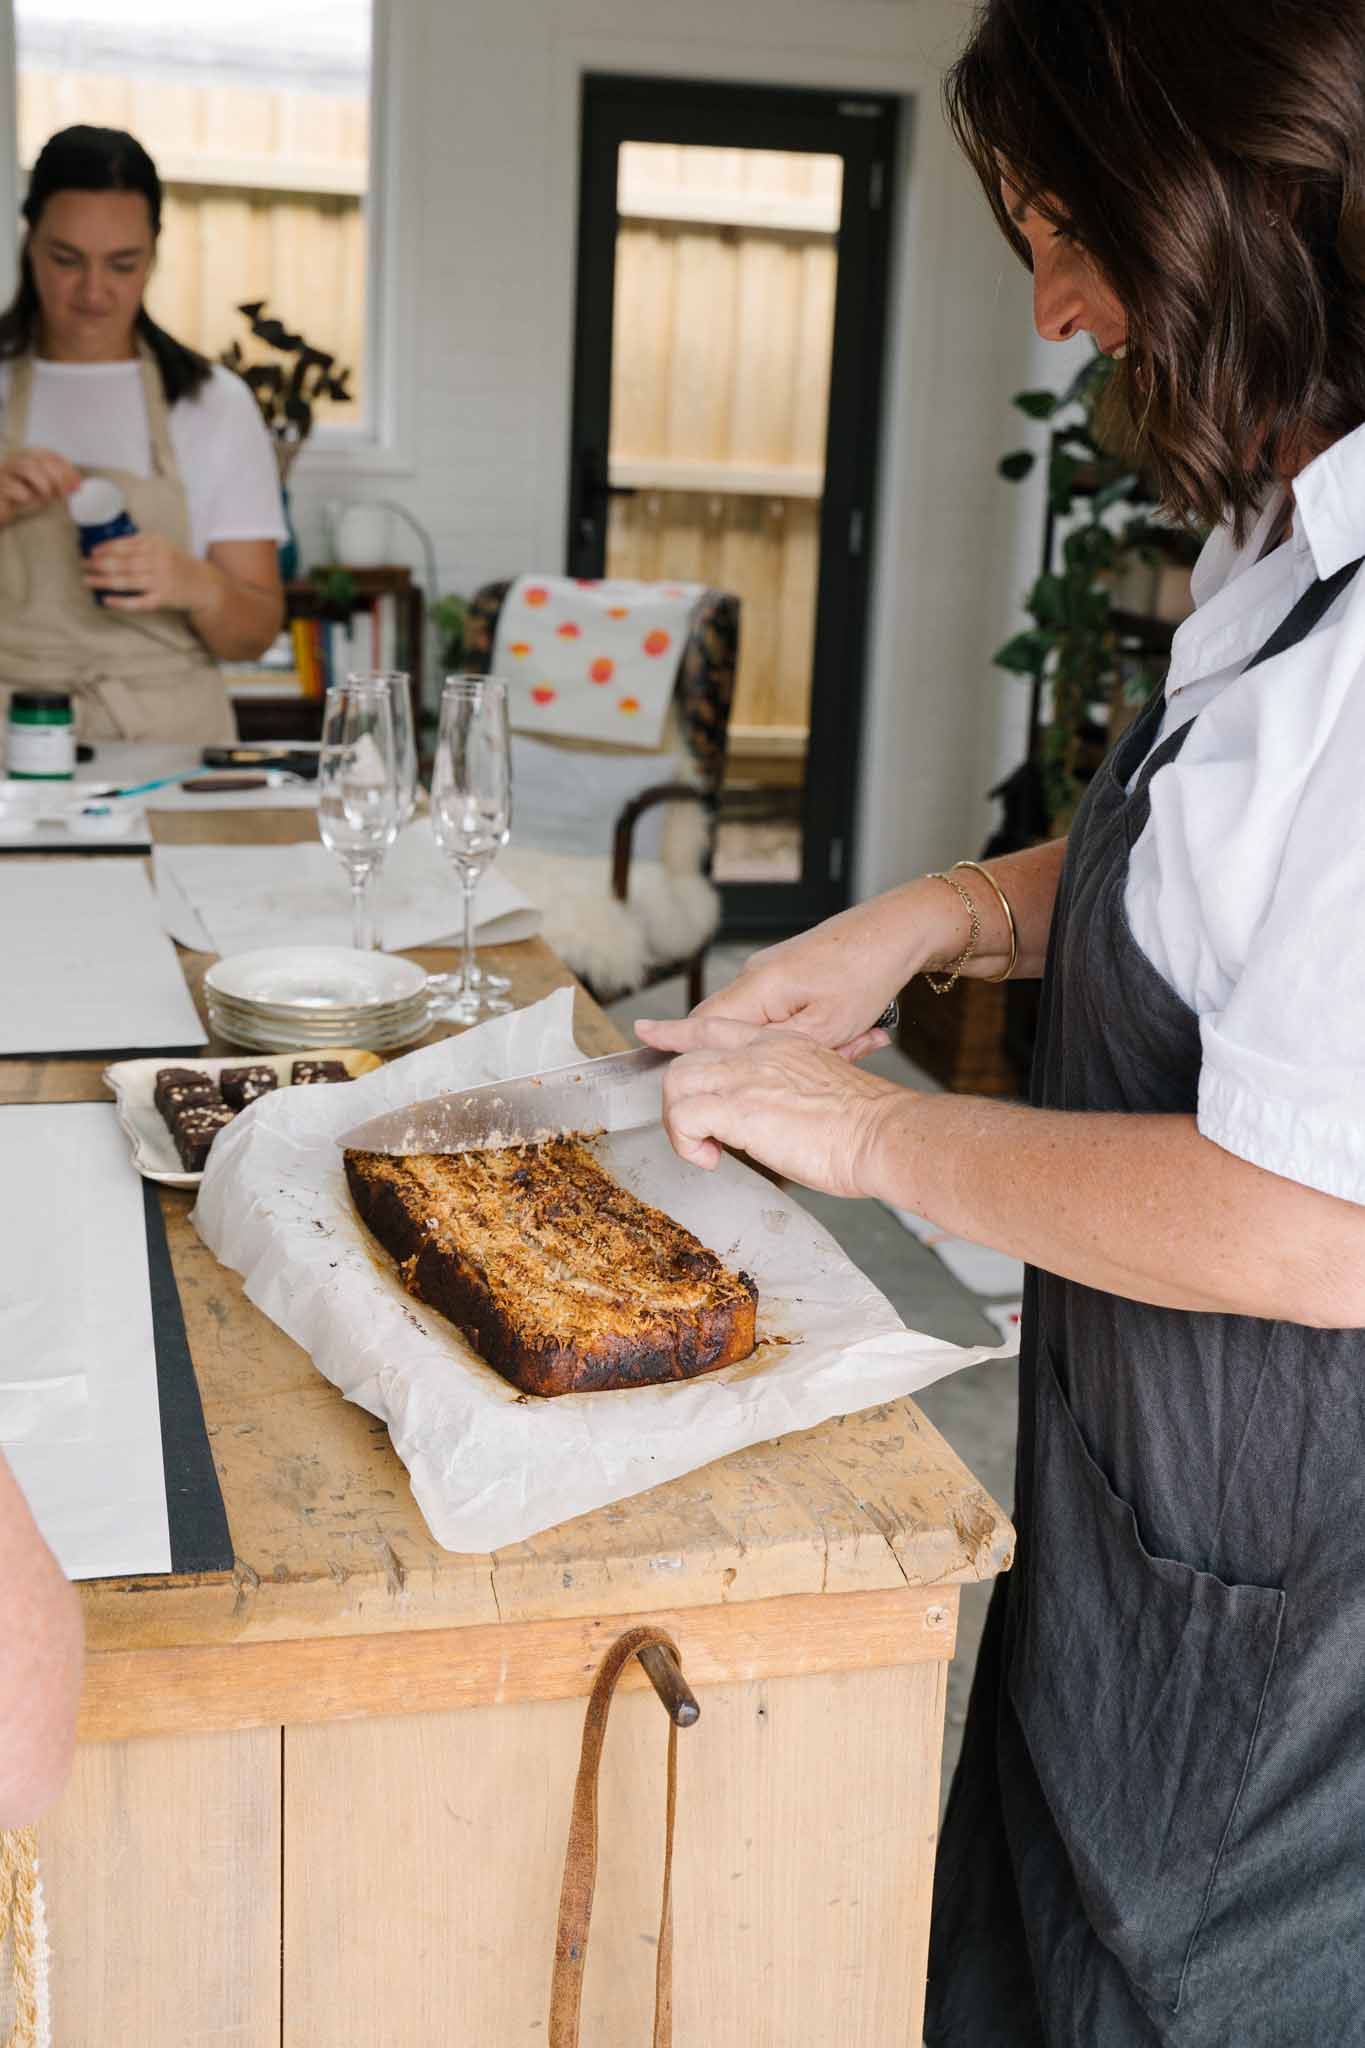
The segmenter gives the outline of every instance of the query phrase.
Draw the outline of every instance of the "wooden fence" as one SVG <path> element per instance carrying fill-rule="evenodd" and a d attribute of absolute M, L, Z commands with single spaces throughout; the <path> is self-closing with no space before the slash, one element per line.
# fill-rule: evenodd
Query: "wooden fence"
<path fill-rule="evenodd" d="M 363 400 L 365 334 L 366 227 L 362 201 L 368 181 L 368 107 L 364 97 L 140 81 L 117 74 L 20 70 L 18 82 L 20 162 L 27 171 L 48 135 L 76 121 L 121 128 L 137 136 L 155 159 L 165 186 L 163 233 L 148 304 L 155 319 L 214 359 L 234 337 L 264 361 L 235 308 L 244 301 L 266 298 L 273 313 L 355 370 L 352 387 Z M 320 407 L 343 424 L 358 417 L 358 407 Z"/>
<path fill-rule="evenodd" d="M 611 479 L 636 488 L 638 496 L 612 500 L 607 563 L 611 574 L 699 579 L 736 591 L 742 599 L 741 653 L 731 750 L 742 772 L 775 781 L 802 779 L 808 723 L 840 195 L 841 160 L 775 152 L 629 144 L 622 151 L 614 324 Z"/>

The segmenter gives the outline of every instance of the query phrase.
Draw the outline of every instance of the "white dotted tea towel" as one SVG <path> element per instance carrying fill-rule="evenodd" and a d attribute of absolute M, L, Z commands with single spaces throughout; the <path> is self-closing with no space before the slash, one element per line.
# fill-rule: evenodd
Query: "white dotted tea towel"
<path fill-rule="evenodd" d="M 504 599 L 495 636 L 492 673 L 508 681 L 510 718 L 514 731 L 544 736 L 599 741 L 639 748 L 660 747 L 679 663 L 704 586 L 699 584 L 522 576 L 513 583 Z"/>

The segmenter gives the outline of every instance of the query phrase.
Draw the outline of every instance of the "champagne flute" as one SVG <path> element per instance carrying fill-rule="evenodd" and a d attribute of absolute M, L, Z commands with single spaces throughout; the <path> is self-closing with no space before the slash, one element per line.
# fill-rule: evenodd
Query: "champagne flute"
<path fill-rule="evenodd" d="M 418 753 L 409 675 L 404 672 L 373 672 L 373 680 L 388 681 L 393 693 L 396 737 L 400 766 L 400 790 L 403 794 L 404 806 L 400 822 L 400 832 L 412 818 L 416 810 L 418 787 Z M 510 987 L 509 978 L 476 962 L 467 974 L 471 985 L 496 993 L 505 993 Z M 432 976 L 432 981 L 438 992 L 454 993 L 457 976 Z M 362 675 L 354 680 L 367 680 Z"/>
<path fill-rule="evenodd" d="M 369 683 L 386 686 L 390 692 L 393 712 L 394 738 L 400 800 L 399 832 L 403 829 L 415 814 L 418 792 L 418 754 L 410 675 L 401 671 L 352 672 L 347 678 L 348 683 L 358 685 Z"/>
<path fill-rule="evenodd" d="M 318 824 L 320 838 L 345 869 L 352 891 L 352 944 L 358 950 L 372 950 L 378 945 L 369 893 L 370 885 L 398 831 L 402 804 L 391 692 L 388 681 L 350 678 L 329 688 L 325 699 L 318 776 Z"/>
<path fill-rule="evenodd" d="M 435 839 L 457 870 L 465 902 L 461 969 L 455 974 L 430 978 L 434 1016 L 463 1024 L 511 1009 L 511 1003 L 478 978 L 474 944 L 474 897 L 477 883 L 509 836 L 511 813 L 511 771 L 506 684 L 494 678 L 464 675 L 448 677 L 443 687 L 431 793 L 431 816 Z"/>

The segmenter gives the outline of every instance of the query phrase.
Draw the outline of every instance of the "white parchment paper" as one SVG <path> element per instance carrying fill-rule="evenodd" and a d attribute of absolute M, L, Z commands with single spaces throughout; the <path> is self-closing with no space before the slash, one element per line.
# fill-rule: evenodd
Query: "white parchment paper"
<path fill-rule="evenodd" d="M 955 1370 L 1017 1348 L 965 1350 L 906 1329 L 891 1306 L 794 1199 L 728 1157 L 713 1174 L 680 1163 L 659 1127 L 600 1139 L 598 1156 L 627 1187 L 674 1216 L 733 1266 L 751 1273 L 759 1289 L 759 1348 L 750 1360 L 683 1384 L 544 1399 L 522 1396 L 475 1355 L 447 1320 L 410 1298 L 351 1207 L 336 1139 L 364 1119 L 445 1091 L 563 1065 L 576 1058 L 570 990 L 560 990 L 537 1004 L 410 1055 L 350 1085 L 281 1091 L 254 1103 L 215 1141 L 192 1221 L 219 1259 L 243 1273 L 248 1297 L 309 1352 L 321 1371 L 351 1399 L 385 1421 L 435 1540 L 451 1550 L 487 1552 L 692 1470 L 745 1446 L 908 1394 Z"/>
<path fill-rule="evenodd" d="M 351 937 L 350 893 L 342 867 L 320 842 L 282 846 L 188 845 L 155 847 L 152 866 L 164 928 L 183 945 L 229 957 L 255 948 L 286 944 L 349 945 Z M 389 853 L 373 885 L 373 908 L 384 948 L 394 952 L 421 945 L 458 944 L 457 928 L 462 928 L 462 902 L 454 873 L 435 845 L 428 824 L 407 827 Z M 474 897 L 478 944 L 510 943 L 535 935 L 543 919 L 524 893 L 494 867 L 481 877 Z"/>

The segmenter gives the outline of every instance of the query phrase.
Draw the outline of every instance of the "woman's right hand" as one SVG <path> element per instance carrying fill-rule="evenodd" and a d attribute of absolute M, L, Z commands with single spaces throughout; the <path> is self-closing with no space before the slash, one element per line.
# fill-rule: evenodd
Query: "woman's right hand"
<path fill-rule="evenodd" d="M 0 527 L 39 512 L 55 500 L 66 496 L 78 488 L 82 480 L 81 472 L 65 457 L 53 451 L 29 447 L 0 463 Z"/>
<path fill-rule="evenodd" d="M 689 1028 L 695 1020 L 720 1017 L 791 1030 L 854 1059 L 886 1040 L 875 1022 L 908 981 L 926 965 L 954 958 L 966 944 L 967 920 L 960 898 L 941 882 L 926 876 L 841 913 L 809 931 L 754 954 L 734 982 L 707 999 L 680 1024 L 654 1025 L 642 1020 L 636 1027 L 643 1040 L 670 1050 L 690 1050 Z"/>

